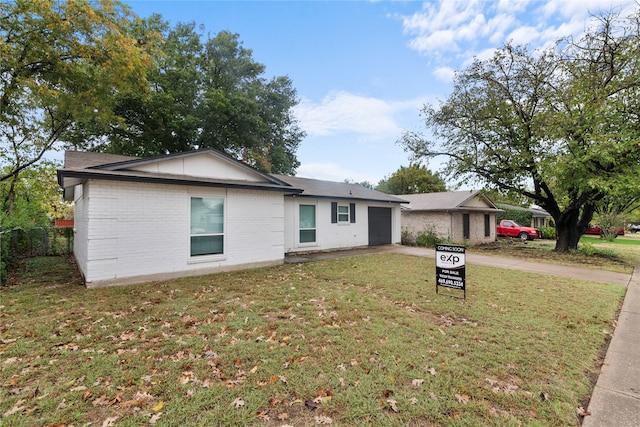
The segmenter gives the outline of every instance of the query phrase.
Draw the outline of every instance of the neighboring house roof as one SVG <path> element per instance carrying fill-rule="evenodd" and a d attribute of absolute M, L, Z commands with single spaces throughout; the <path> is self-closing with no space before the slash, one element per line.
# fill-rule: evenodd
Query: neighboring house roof
<path fill-rule="evenodd" d="M 527 211 L 532 213 L 534 217 L 551 217 L 551 215 L 545 210 L 541 208 L 537 207 L 532 207 L 528 208 L 510 205 L 501 203 L 497 203 L 496 205 L 501 208 L 504 209 L 510 209 Z"/>
<path fill-rule="evenodd" d="M 199 150 L 147 158 L 139 158 L 99 153 L 69 151 L 65 153 L 65 163 L 64 168 L 58 170 L 58 183 L 65 191 L 65 199 L 73 200 L 73 188 L 85 179 L 111 180 L 198 186 L 219 187 L 227 187 L 276 191 L 295 194 L 303 190 L 295 188 L 271 175 L 251 167 L 216 150 L 207 148 Z M 209 155 L 228 163 L 247 172 L 256 178 L 255 180 L 239 179 L 228 179 L 213 177 L 205 177 L 187 174 L 166 173 L 161 171 L 135 170 L 152 164 L 157 164 L 169 160 L 198 156 Z"/>
<path fill-rule="evenodd" d="M 272 175 L 279 179 L 286 182 L 293 187 L 304 189 L 301 194 L 295 195 L 298 197 L 310 197 L 357 200 L 361 200 L 394 203 L 406 203 L 406 201 L 399 197 L 383 193 L 363 186 L 359 184 L 319 180 L 313 179 L 280 175 Z"/>
<path fill-rule="evenodd" d="M 404 195 L 398 196 L 410 202 L 402 207 L 403 211 L 466 211 L 489 212 L 499 212 L 500 210 L 488 197 L 480 193 L 480 190 L 443 192 Z"/>

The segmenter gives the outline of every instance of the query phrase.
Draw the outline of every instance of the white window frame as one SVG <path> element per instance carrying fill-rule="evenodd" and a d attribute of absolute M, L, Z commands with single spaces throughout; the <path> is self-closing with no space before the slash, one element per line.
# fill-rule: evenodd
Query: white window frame
<path fill-rule="evenodd" d="M 346 205 L 338 203 L 337 206 L 337 223 L 340 224 L 349 224 L 350 222 L 350 206 L 351 205 L 347 204 Z M 346 208 L 346 212 L 341 212 L 341 208 Z"/>
<path fill-rule="evenodd" d="M 298 219 L 297 224 L 298 222 L 298 228 L 297 237 L 298 245 L 302 247 L 317 246 L 318 242 L 318 208 L 316 203 L 299 203 L 297 211 Z M 314 213 L 315 219 L 314 217 L 315 228 L 302 228 L 300 225 L 300 206 L 314 206 Z M 312 242 L 302 242 L 300 238 L 300 232 L 306 230 L 315 230 L 315 240 Z"/>
<path fill-rule="evenodd" d="M 227 220 L 227 199 L 224 195 L 214 194 L 189 194 L 188 199 L 188 210 L 189 214 L 188 227 L 188 253 L 189 257 L 188 264 L 204 263 L 207 262 L 225 260 L 226 258 L 227 241 L 226 237 L 227 223 L 226 218 Z M 222 232 L 218 233 L 196 234 L 192 233 L 191 214 L 192 199 L 210 199 L 221 200 L 223 205 L 223 211 Z M 213 254 L 191 255 L 191 239 L 195 236 L 222 236 L 222 252 Z"/>

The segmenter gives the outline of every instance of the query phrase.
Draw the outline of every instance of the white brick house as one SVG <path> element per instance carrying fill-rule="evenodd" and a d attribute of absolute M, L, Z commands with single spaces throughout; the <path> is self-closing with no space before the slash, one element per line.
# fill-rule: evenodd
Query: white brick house
<path fill-rule="evenodd" d="M 383 243 L 400 242 L 400 199 L 350 184 L 336 183 L 329 185 L 337 194 L 315 195 L 295 184 L 296 179 L 264 173 L 212 149 L 142 159 L 94 153 L 66 152 L 64 168 L 58 171 L 58 179 L 67 200 L 73 200 L 75 205 L 74 254 L 87 286 L 92 287 L 134 283 L 237 269 L 282 264 L 286 252 L 334 249 L 369 245 L 368 212 L 371 207 L 391 208 L 392 236 Z M 331 206 L 335 206 L 337 222 L 330 226 Z M 345 222 L 344 205 L 349 219 Z M 301 208 L 299 200 L 307 200 Z M 358 215 L 352 223 L 350 215 Z"/>

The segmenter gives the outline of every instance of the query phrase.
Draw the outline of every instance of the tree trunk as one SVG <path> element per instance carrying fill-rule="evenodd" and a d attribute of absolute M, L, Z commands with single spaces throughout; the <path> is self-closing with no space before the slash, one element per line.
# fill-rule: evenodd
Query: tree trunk
<path fill-rule="evenodd" d="M 578 244 L 580 237 L 580 235 L 575 224 L 569 224 L 565 223 L 562 225 L 556 223 L 556 228 L 557 238 L 555 250 L 558 252 L 564 253 L 577 249 Z"/>
<path fill-rule="evenodd" d="M 573 209 L 571 210 L 566 210 L 561 214 L 559 218 L 555 219 L 556 223 L 556 233 L 557 237 L 555 250 L 556 252 L 565 253 L 571 250 L 576 250 L 581 236 L 578 229 L 579 211 L 578 209 Z"/>
<path fill-rule="evenodd" d="M 18 175 L 16 173 L 11 179 L 9 190 L 5 201 L 6 211 L 8 216 L 11 216 L 12 213 L 14 208 L 15 202 L 15 186 L 18 179 Z"/>

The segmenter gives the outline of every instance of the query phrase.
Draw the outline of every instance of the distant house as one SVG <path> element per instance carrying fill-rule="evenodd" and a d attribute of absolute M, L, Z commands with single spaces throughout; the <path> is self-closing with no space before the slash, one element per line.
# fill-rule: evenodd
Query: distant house
<path fill-rule="evenodd" d="M 402 205 L 402 232 L 407 236 L 414 239 L 422 232 L 432 232 L 440 238 L 450 242 L 461 243 L 466 242 L 473 243 L 490 242 L 495 241 L 496 237 L 495 231 L 496 215 L 500 210 L 488 197 L 482 194 L 478 190 L 466 191 L 444 192 L 406 195 L 398 196 L 410 202 Z"/>
<path fill-rule="evenodd" d="M 545 210 L 539 207 L 534 206 L 527 208 L 505 204 L 497 203 L 496 205 L 500 208 L 504 210 L 519 210 L 528 212 L 532 215 L 530 224 L 519 224 L 522 225 L 528 225 L 535 228 L 548 227 L 552 225 L 553 221 L 552 216 Z"/>
<path fill-rule="evenodd" d="M 400 199 L 355 185 L 273 175 L 262 172 L 211 148 L 149 158 L 137 158 L 96 153 L 66 152 L 64 169 L 58 170 L 58 179 L 66 200 L 74 201 L 74 254 L 88 288 L 133 283 L 246 268 L 282 264 L 286 252 L 326 250 L 400 242 Z"/>

